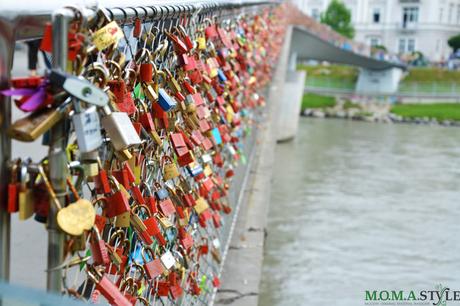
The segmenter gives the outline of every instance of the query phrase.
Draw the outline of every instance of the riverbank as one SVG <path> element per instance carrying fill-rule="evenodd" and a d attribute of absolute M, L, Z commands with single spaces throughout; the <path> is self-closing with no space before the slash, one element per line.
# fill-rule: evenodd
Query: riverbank
<path fill-rule="evenodd" d="M 433 67 L 410 67 L 399 84 L 399 93 L 404 94 L 433 95 L 460 94 L 460 71 L 454 70 L 454 71 Z M 315 66 L 303 65 L 299 65 L 298 70 L 306 71 L 307 75 L 306 83 L 306 87 L 336 90 L 352 91 L 356 88 L 356 84 L 359 74 L 359 69 L 355 67 L 339 65 L 319 65 Z"/>
<path fill-rule="evenodd" d="M 309 93 L 303 96 L 301 116 L 324 118 L 327 117 L 357 120 L 372 122 L 397 123 L 430 124 L 448 126 L 460 126 L 460 104 L 454 103 L 413 104 L 399 104 L 393 105 L 376 101 L 351 101 L 344 99 L 317 95 Z"/>

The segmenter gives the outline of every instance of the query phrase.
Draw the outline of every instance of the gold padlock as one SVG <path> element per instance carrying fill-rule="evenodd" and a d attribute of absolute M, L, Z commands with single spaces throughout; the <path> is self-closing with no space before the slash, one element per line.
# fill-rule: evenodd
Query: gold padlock
<path fill-rule="evenodd" d="M 150 134 L 153 139 L 157 144 L 158 146 L 162 146 L 163 143 L 162 140 L 160 136 L 155 129 L 154 129 L 150 131 Z"/>
<path fill-rule="evenodd" d="M 161 217 L 158 219 L 163 228 L 166 229 L 172 227 L 173 225 L 170 220 L 166 217 Z"/>
<path fill-rule="evenodd" d="M 163 177 L 166 181 L 177 177 L 180 175 L 179 171 L 176 165 L 172 159 L 168 156 L 167 155 L 164 159 L 164 162 Z"/>
<path fill-rule="evenodd" d="M 158 95 L 155 90 L 154 88 L 154 84 L 153 82 L 147 83 L 143 82 L 142 84 L 142 88 L 143 92 L 148 99 L 149 100 L 152 102 L 154 102 L 158 100 Z"/>
<path fill-rule="evenodd" d="M 208 177 L 212 175 L 213 173 L 213 171 L 209 164 L 207 164 L 204 168 L 203 172 L 206 177 Z"/>
<path fill-rule="evenodd" d="M 198 49 L 201 50 L 206 50 L 206 38 L 203 36 L 199 36 L 198 38 L 197 36 L 196 42 L 197 40 Z"/>
<path fill-rule="evenodd" d="M 127 161 L 131 159 L 133 157 L 129 150 L 130 149 L 126 149 L 119 151 L 114 151 L 116 158 L 122 161 Z"/>
<path fill-rule="evenodd" d="M 199 215 L 207 209 L 209 208 L 209 205 L 207 201 L 202 197 L 198 197 L 198 199 L 196 201 L 196 205 L 194 207 L 195 210 L 198 215 Z"/>
<path fill-rule="evenodd" d="M 131 220 L 130 216 L 130 212 L 128 211 L 129 212 L 125 212 L 115 217 L 115 226 L 117 227 L 124 228 L 128 228 L 130 225 L 130 220 Z"/>
<path fill-rule="evenodd" d="M 25 117 L 18 120 L 12 124 L 7 133 L 13 138 L 21 141 L 30 142 L 35 140 L 47 131 L 63 118 L 64 113 L 63 108 L 60 107 L 55 109 L 45 109 L 37 111 Z"/>

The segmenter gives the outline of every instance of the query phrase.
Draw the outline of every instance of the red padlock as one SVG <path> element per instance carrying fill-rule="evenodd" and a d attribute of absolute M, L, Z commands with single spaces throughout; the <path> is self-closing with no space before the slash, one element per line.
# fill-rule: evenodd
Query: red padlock
<path fill-rule="evenodd" d="M 173 203 L 170 198 L 166 198 L 166 199 L 160 201 L 159 204 L 161 211 L 167 218 L 176 212 L 176 210 Z"/>
<path fill-rule="evenodd" d="M 97 226 L 95 226 L 91 235 L 90 246 L 93 262 L 96 265 L 106 265 L 110 263 L 110 260 L 107 248 L 105 242 L 100 235 L 100 234 L 99 230 Z"/>
<path fill-rule="evenodd" d="M 124 232 L 123 230 L 119 230 L 114 232 L 110 238 L 108 243 L 106 246 L 109 253 L 110 258 L 113 260 L 106 265 L 106 273 L 114 275 L 121 275 L 124 273 L 128 260 L 128 255 L 130 251 L 131 246 L 129 240 L 125 239 Z M 119 241 L 119 243 L 116 242 Z"/>
<path fill-rule="evenodd" d="M 120 291 L 117 286 L 111 282 L 107 276 L 103 275 L 104 276 L 98 275 L 99 279 L 94 275 L 90 272 L 87 273 L 96 285 L 96 289 L 104 296 L 111 305 L 124 306 L 133 306 Z"/>
<path fill-rule="evenodd" d="M 127 169 L 123 167 L 122 169 L 116 170 L 112 170 L 112 173 L 111 173 L 120 184 L 127 190 L 128 190 L 131 188 L 129 176 Z"/>
<path fill-rule="evenodd" d="M 129 200 L 120 188 L 118 181 L 112 177 L 111 180 L 115 185 L 115 190 L 111 194 L 106 196 L 105 201 L 105 205 L 104 209 L 107 217 L 112 218 L 120 215 L 126 212 L 129 212 L 130 210 Z"/>
<path fill-rule="evenodd" d="M 94 177 L 95 188 L 97 193 L 100 194 L 106 194 L 111 192 L 111 189 L 110 184 L 106 170 L 101 168 L 98 175 Z"/>
<path fill-rule="evenodd" d="M 155 258 L 155 255 L 153 249 L 149 247 L 144 247 L 141 252 L 141 256 L 142 256 L 144 262 L 143 266 L 146 274 L 149 279 L 153 279 L 163 274 L 165 270 L 165 269 L 159 258 Z M 150 261 L 148 261 L 146 256 L 145 255 L 146 252 L 148 252 L 150 256 Z"/>
<path fill-rule="evenodd" d="M 166 297 L 169 296 L 170 285 L 169 282 L 170 281 L 160 280 L 155 283 L 156 289 L 157 287 L 157 292 L 156 292 L 158 296 L 162 296 Z"/>
<path fill-rule="evenodd" d="M 183 290 L 181 286 L 179 284 L 177 280 L 179 277 L 179 275 L 174 271 L 172 271 L 169 275 L 170 290 L 171 296 L 174 300 L 178 299 L 183 294 Z"/>
<path fill-rule="evenodd" d="M 153 78 L 153 64 L 151 63 L 141 63 L 139 67 L 139 72 L 140 80 L 147 83 L 152 82 Z"/>
<path fill-rule="evenodd" d="M 9 213 L 13 213 L 18 211 L 19 209 L 19 201 L 18 197 L 19 195 L 19 191 L 21 187 L 21 183 L 19 182 L 18 181 L 18 168 L 19 168 L 18 164 L 14 164 L 12 167 L 11 172 L 11 180 L 8 184 L 7 191 L 7 202 L 6 211 Z"/>

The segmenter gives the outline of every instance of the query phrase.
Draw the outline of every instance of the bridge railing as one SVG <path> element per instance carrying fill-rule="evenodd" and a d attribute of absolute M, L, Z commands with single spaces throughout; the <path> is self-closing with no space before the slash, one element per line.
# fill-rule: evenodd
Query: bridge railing
<path fill-rule="evenodd" d="M 70 25 L 75 22 L 85 24 L 96 18 L 99 13 L 120 24 L 126 42 L 119 47 L 132 61 L 138 44 L 130 45 L 129 39 L 139 22 L 141 28 L 157 28 L 165 40 L 164 31 L 170 30 L 176 26 L 183 25 L 188 33 L 198 26 L 203 27 L 211 22 L 221 22 L 230 28 L 239 22 L 256 20 L 258 15 L 274 6 L 278 2 L 266 1 L 198 1 L 185 3 L 176 3 L 104 9 L 66 7 L 61 9 L 49 10 L 50 3 L 44 4 L 45 9 L 38 10 L 32 5 L 26 10 L 15 11 L 7 8 L 0 13 L 0 26 L 4 27 L 0 35 L 0 90 L 10 88 L 11 72 L 15 41 L 42 38 L 46 22 L 52 21 L 52 48 L 53 70 L 65 71 L 68 66 L 68 37 Z M 153 300 L 164 304 L 176 304 L 187 305 L 196 304 L 207 305 L 212 304 L 218 286 L 214 282 L 219 279 L 231 238 L 240 204 L 240 197 L 249 169 L 248 164 L 251 160 L 255 149 L 257 129 L 244 123 L 245 129 L 240 131 L 238 137 L 245 135 L 244 139 L 232 155 L 240 158 L 240 165 L 234 169 L 235 174 L 228 194 L 229 210 L 234 214 L 215 228 L 194 229 L 197 238 L 209 237 L 209 247 L 220 250 L 220 254 L 211 252 L 209 256 L 199 257 L 195 272 L 203 276 L 199 281 L 200 288 L 205 293 L 200 296 L 192 296 L 189 292 L 178 302 L 169 298 Z M 62 265 L 65 235 L 59 229 L 55 221 L 57 209 L 50 209 L 47 227 L 49 240 L 48 251 L 47 287 L 49 291 L 61 292 L 63 279 L 72 274 L 73 285 L 83 283 L 77 290 L 71 291 L 78 296 L 88 298 L 87 286 L 95 285 L 84 280 L 77 266 L 69 273 L 68 267 Z M 47 164 L 58 201 L 64 204 L 67 191 L 66 184 L 66 165 L 62 163 L 63 153 L 67 148 L 65 142 L 70 136 L 65 133 L 66 127 L 62 121 L 51 129 L 49 143 L 50 149 Z M 0 135 L 0 155 L 3 162 L 0 165 L 0 181 L 2 200 L 5 204 L 11 166 L 11 138 L 7 132 L 11 124 L 11 115 L 12 101 L 8 96 L 0 95 L 1 130 Z M 9 280 L 11 217 L 4 209 L 0 209 L 0 279 Z M 260 118 L 260 111 L 250 111 L 245 114 L 247 121 L 255 124 Z M 169 57 L 167 61 L 157 63 L 167 69 L 173 60 Z M 267 24 L 259 20 L 261 24 L 254 24 L 255 29 L 267 28 Z M 131 235 L 130 241 L 136 241 L 132 232 L 127 231 L 125 235 Z M 153 38 L 152 46 L 159 47 L 159 42 Z M 232 160 L 226 164 L 232 167 L 237 163 Z M 251 99 L 262 100 L 259 96 L 251 96 Z M 219 190 L 223 190 L 225 186 L 221 185 Z M 9 290 L 2 286 L 0 290 Z M 170 46 L 168 52 L 173 52 Z M 72 292 L 66 288 L 67 293 Z"/>

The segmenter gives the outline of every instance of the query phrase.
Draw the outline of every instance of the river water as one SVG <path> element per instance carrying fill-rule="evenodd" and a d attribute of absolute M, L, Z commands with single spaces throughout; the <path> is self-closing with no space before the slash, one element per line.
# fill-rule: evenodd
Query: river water
<path fill-rule="evenodd" d="M 262 282 L 260 291 L 260 305 L 337 305 L 356 306 L 365 304 L 365 290 L 433 290 L 439 283 L 455 291 L 460 289 L 460 129 L 431 126 L 377 124 L 342 120 L 301 118 L 298 137 L 292 142 L 278 145 L 271 198 Z"/>

